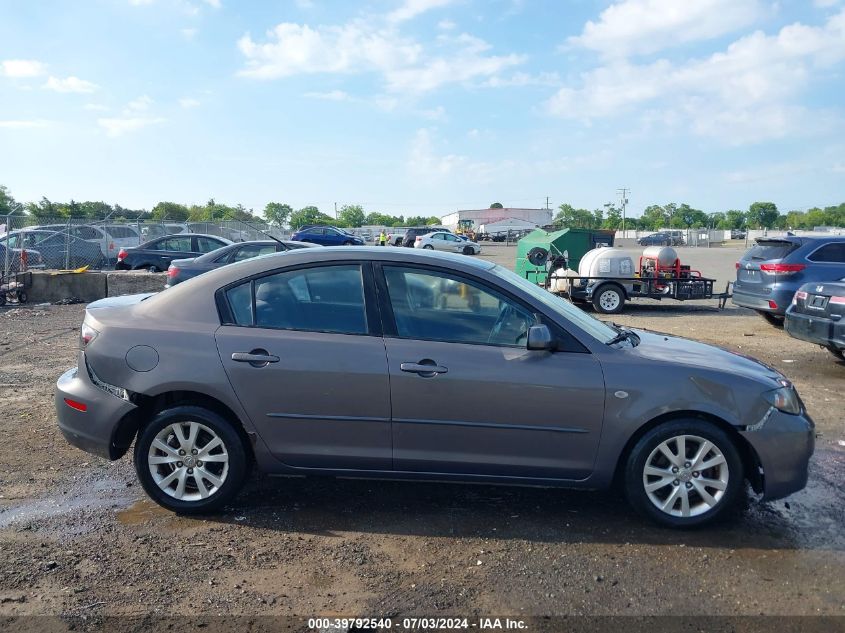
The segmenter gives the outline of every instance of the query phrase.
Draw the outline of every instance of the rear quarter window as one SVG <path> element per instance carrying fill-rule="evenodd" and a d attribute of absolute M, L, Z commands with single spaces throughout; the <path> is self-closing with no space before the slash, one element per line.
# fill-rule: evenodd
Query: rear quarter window
<path fill-rule="evenodd" d="M 837 263 L 845 263 L 845 242 L 835 242 L 824 245 L 816 250 L 807 257 L 808 260 L 816 262 Z"/>
<path fill-rule="evenodd" d="M 744 259 L 763 261 L 769 260 L 782 259 L 799 248 L 799 244 L 793 242 L 779 241 L 760 241 L 746 253 Z"/>

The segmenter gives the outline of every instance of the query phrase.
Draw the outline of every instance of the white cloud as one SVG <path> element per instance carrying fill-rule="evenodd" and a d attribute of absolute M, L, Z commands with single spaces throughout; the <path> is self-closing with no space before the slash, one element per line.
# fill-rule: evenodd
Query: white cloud
<path fill-rule="evenodd" d="M 830 8 L 838 5 L 841 0 L 814 0 L 814 5 L 819 8 Z"/>
<path fill-rule="evenodd" d="M 440 121 L 446 119 L 446 109 L 442 106 L 438 106 L 432 109 L 420 110 L 419 115 L 425 119 L 433 121 Z"/>
<path fill-rule="evenodd" d="M 1 74 L 11 78 L 28 78 L 40 76 L 46 73 L 46 65 L 40 61 L 30 60 L 10 59 L 12 60 L 3 60 L 0 64 Z"/>
<path fill-rule="evenodd" d="M 155 0 L 129 0 L 129 4 L 135 6 L 139 6 L 148 5 L 152 4 Z"/>
<path fill-rule="evenodd" d="M 580 87 L 563 87 L 546 104 L 549 112 L 560 117 L 586 120 L 613 116 L 652 104 L 658 109 L 657 118 L 668 117 L 690 124 L 694 132 L 704 136 L 720 137 L 733 142 L 747 142 L 789 135 L 814 117 L 807 110 L 791 104 L 791 99 L 819 72 L 845 59 L 845 11 L 829 18 L 824 26 L 812 27 L 797 23 L 784 27 L 774 36 L 757 31 L 734 42 L 724 51 L 706 58 L 677 63 L 661 60 L 642 65 L 616 60 L 582 75 Z"/>
<path fill-rule="evenodd" d="M 127 112 L 140 112 L 147 111 L 151 107 L 154 102 L 148 95 L 143 95 L 131 101 L 127 105 Z"/>
<path fill-rule="evenodd" d="M 456 22 L 446 19 L 445 19 L 438 22 L 437 27 L 442 30 L 448 31 L 449 30 L 454 30 L 457 26 Z"/>
<path fill-rule="evenodd" d="M 193 40 L 198 32 L 198 29 L 194 28 L 181 28 L 180 32 L 184 39 L 189 40 Z"/>
<path fill-rule="evenodd" d="M 187 97 L 179 99 L 179 105 L 184 109 L 189 109 L 197 107 L 201 105 L 200 101 L 196 99 Z"/>
<path fill-rule="evenodd" d="M 524 72 L 518 72 L 506 77 L 496 75 L 491 77 L 480 84 L 481 87 L 499 88 L 504 87 L 543 86 L 557 87 L 561 85 L 562 81 L 558 73 L 554 72 L 542 72 L 535 74 L 531 74 Z"/>
<path fill-rule="evenodd" d="M 297 7 L 301 9 L 306 10 L 314 8 L 315 4 L 314 4 L 313 0 L 295 0 Z"/>
<path fill-rule="evenodd" d="M 89 81 L 84 80 L 74 76 L 69 76 L 63 79 L 51 76 L 44 85 L 44 88 L 63 93 L 91 93 L 98 89 L 97 85 Z"/>
<path fill-rule="evenodd" d="M 105 111 L 109 110 L 108 106 L 102 104 L 92 103 L 88 103 L 83 106 L 85 110 L 94 111 Z"/>
<path fill-rule="evenodd" d="M 388 21 L 396 23 L 409 20 L 421 14 L 437 8 L 442 8 L 451 4 L 456 0 L 404 0 L 401 6 L 387 15 Z"/>
<path fill-rule="evenodd" d="M 220 9 L 222 5 L 221 0 L 203 0 L 207 5 L 215 9 Z"/>
<path fill-rule="evenodd" d="M 623 57 L 633 54 L 650 54 L 671 46 L 713 38 L 736 30 L 751 23 L 763 13 L 759 0 L 622 0 L 610 6 L 601 13 L 597 22 L 587 22 L 580 36 L 571 37 L 566 41 L 569 46 L 591 49 L 609 57 Z"/>
<path fill-rule="evenodd" d="M 0 120 L 0 129 L 20 129 L 43 128 L 48 126 L 52 123 L 46 120 L 38 119 L 32 119 L 30 120 Z"/>
<path fill-rule="evenodd" d="M 347 101 L 351 100 L 350 95 L 344 91 L 340 90 L 331 90 L 333 91 L 321 92 L 308 92 L 304 94 L 305 97 L 324 100 L 335 101 Z"/>
<path fill-rule="evenodd" d="M 102 118 L 98 119 L 98 125 L 104 129 L 109 137 L 115 138 L 132 131 L 136 131 L 145 127 L 163 122 L 166 119 L 160 118 L 138 117 L 124 117 L 120 118 Z"/>
<path fill-rule="evenodd" d="M 410 143 L 407 165 L 408 171 L 414 178 L 424 182 L 436 182 L 446 180 L 484 184 L 488 184 L 508 175 L 512 175 L 517 166 L 517 162 L 510 159 L 498 162 L 475 161 L 464 155 L 438 152 L 435 146 L 435 135 L 433 130 L 428 128 L 419 128 Z"/>

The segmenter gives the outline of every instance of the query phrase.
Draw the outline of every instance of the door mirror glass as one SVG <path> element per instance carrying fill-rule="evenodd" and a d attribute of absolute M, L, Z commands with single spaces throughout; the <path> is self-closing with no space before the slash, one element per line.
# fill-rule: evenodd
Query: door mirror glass
<path fill-rule="evenodd" d="M 527 337 L 527 350 L 551 350 L 553 346 L 553 342 L 550 330 L 547 325 L 533 325 L 529 327 Z"/>

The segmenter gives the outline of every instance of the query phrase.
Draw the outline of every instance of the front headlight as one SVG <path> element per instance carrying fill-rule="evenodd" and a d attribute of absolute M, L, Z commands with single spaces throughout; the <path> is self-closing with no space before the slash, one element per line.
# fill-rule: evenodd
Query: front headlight
<path fill-rule="evenodd" d="M 786 386 L 764 393 L 764 397 L 772 406 L 781 411 L 790 414 L 796 415 L 802 413 L 802 405 L 797 393 L 791 385 Z"/>

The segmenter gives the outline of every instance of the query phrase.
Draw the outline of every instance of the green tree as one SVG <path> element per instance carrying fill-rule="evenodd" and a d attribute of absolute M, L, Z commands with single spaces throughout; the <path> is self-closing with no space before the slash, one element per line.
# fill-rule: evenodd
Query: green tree
<path fill-rule="evenodd" d="M 746 224 L 746 216 L 745 212 L 738 210 L 729 210 L 724 213 L 724 221 L 716 228 L 725 229 L 742 229 Z"/>
<path fill-rule="evenodd" d="M 264 215 L 267 221 L 271 224 L 273 224 L 280 228 L 286 223 L 293 212 L 293 210 L 291 206 L 285 203 L 270 202 L 265 206 Z"/>
<path fill-rule="evenodd" d="M 622 222 L 622 211 L 612 203 L 607 203 L 604 205 L 606 214 L 601 226 L 603 228 L 616 230 L 621 228 Z"/>
<path fill-rule="evenodd" d="M 327 215 L 320 212 L 316 206 L 307 206 L 299 210 L 293 212 L 290 217 L 290 227 L 295 230 L 307 224 L 332 224 L 334 220 Z"/>
<path fill-rule="evenodd" d="M 25 215 L 24 205 L 16 201 L 9 191 L 7 187 L 0 185 L 0 216 L 13 215 L 20 216 Z"/>
<path fill-rule="evenodd" d="M 151 211 L 151 218 L 159 221 L 167 220 L 173 222 L 183 222 L 189 219 L 190 211 L 185 205 L 173 202 L 162 201 L 156 204 Z"/>
<path fill-rule="evenodd" d="M 641 219 L 641 227 L 646 230 L 658 230 L 666 227 L 669 223 L 670 215 L 666 208 L 659 205 L 649 205 L 643 212 Z"/>
<path fill-rule="evenodd" d="M 776 225 L 779 214 L 776 204 L 772 202 L 756 202 L 751 204 L 747 215 L 748 225 L 753 228 L 770 228 Z"/>
<path fill-rule="evenodd" d="M 491 204 L 489 208 L 492 209 L 500 209 L 504 208 L 502 204 L 498 202 L 495 202 Z"/>
<path fill-rule="evenodd" d="M 338 214 L 338 220 L 348 227 L 360 227 L 365 223 L 366 217 L 363 208 L 359 205 L 343 205 Z"/>

